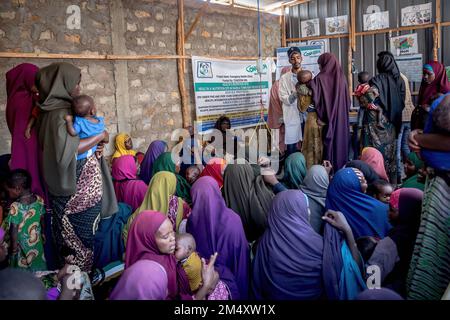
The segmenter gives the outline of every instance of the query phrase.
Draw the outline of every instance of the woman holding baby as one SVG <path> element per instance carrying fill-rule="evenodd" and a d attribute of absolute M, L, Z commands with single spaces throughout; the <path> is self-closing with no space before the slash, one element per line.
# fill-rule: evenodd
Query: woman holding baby
<path fill-rule="evenodd" d="M 100 217 L 107 217 L 115 213 L 118 209 L 111 178 L 105 162 L 102 156 L 103 144 L 108 141 L 108 134 L 106 130 L 98 134 L 84 138 L 79 135 L 70 135 L 65 118 L 73 113 L 72 99 L 80 95 L 81 70 L 73 65 L 65 62 L 51 64 L 41 69 L 36 76 L 36 85 L 39 92 L 39 100 L 38 104 L 40 113 L 36 123 L 39 141 L 43 154 L 43 173 L 49 194 L 53 211 L 52 224 L 53 234 L 58 256 L 60 260 L 57 267 L 62 267 L 65 262 L 77 265 L 83 271 L 91 271 L 93 260 L 93 250 L 95 226 Z M 89 156 L 80 158 L 84 154 L 96 147 L 96 151 Z M 89 105 L 89 114 L 95 113 L 95 105 Z"/>

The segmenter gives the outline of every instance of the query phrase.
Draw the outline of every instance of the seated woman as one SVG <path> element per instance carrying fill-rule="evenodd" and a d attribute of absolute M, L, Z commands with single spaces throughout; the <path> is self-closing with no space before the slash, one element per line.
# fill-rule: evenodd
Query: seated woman
<path fill-rule="evenodd" d="M 161 140 L 154 140 L 149 146 L 140 167 L 140 172 L 139 176 L 141 180 L 142 180 L 147 184 L 149 183 L 152 177 L 153 168 L 153 164 L 155 161 L 162 153 L 167 151 L 167 143 Z"/>
<path fill-rule="evenodd" d="M 185 272 L 180 264 L 178 264 L 174 254 L 176 246 L 174 229 L 169 219 L 163 214 L 157 211 L 152 211 L 144 211 L 136 217 L 130 228 L 130 233 L 126 248 L 125 271 L 137 262 L 141 260 L 150 260 L 159 263 L 166 271 L 168 282 L 168 291 L 166 300 L 203 300 L 213 291 L 219 280 L 219 276 L 214 267 L 217 255 L 212 255 L 207 267 L 204 260 L 202 260 L 203 267 L 202 272 L 203 286 L 193 295 L 190 289 L 188 280 Z"/>
<path fill-rule="evenodd" d="M 191 187 L 184 177 L 179 174 L 180 170 L 180 164 L 179 160 L 172 158 L 172 152 L 164 152 L 157 158 L 153 164 L 152 169 L 152 176 L 161 171 L 167 171 L 173 173 L 176 177 L 176 195 L 189 203 L 191 202 L 190 191 Z"/>
<path fill-rule="evenodd" d="M 202 171 L 200 175 L 200 177 L 208 176 L 212 177 L 216 181 L 219 186 L 219 189 L 222 189 L 224 183 L 223 178 L 224 173 L 227 163 L 226 165 L 226 160 L 225 160 L 221 158 L 211 158 L 208 162 L 204 169 Z"/>
<path fill-rule="evenodd" d="M 388 175 L 387 175 L 385 167 L 385 162 L 383 156 L 380 151 L 375 148 L 371 147 L 366 147 L 362 150 L 361 159 L 363 161 L 373 168 L 380 178 L 389 181 Z"/>
<path fill-rule="evenodd" d="M 110 295 L 110 300 L 166 300 L 168 289 L 168 279 L 166 271 L 163 266 L 156 262 L 151 260 L 139 260 L 125 270 L 121 276 L 119 281 Z"/>
<path fill-rule="evenodd" d="M 257 240 L 264 232 L 267 226 L 267 218 L 274 194 L 270 188 L 266 186 L 261 175 L 256 173 L 250 164 L 228 164 L 224 173 L 224 183 L 223 192 L 225 201 L 228 207 L 240 216 L 245 232 L 247 240 L 250 242 Z"/>
<path fill-rule="evenodd" d="M 427 165 L 429 174 L 425 188 L 420 226 L 415 245 L 407 280 L 407 299 L 419 299 L 434 300 L 441 299 L 445 292 L 450 281 L 450 274 L 447 267 L 450 260 L 450 245 L 448 227 L 448 222 L 450 218 L 449 204 L 450 202 L 450 134 L 449 130 L 450 126 L 450 92 L 434 101 L 430 108 L 430 115 L 426 123 L 423 134 L 419 131 L 413 130 L 409 137 L 409 145 L 413 152 L 421 152 L 421 157 Z M 422 280 L 426 278 L 426 283 Z"/>
<path fill-rule="evenodd" d="M 373 236 L 383 238 L 386 236 L 391 227 L 388 221 L 388 206 L 366 194 L 367 188 L 367 183 L 362 172 L 354 168 L 345 168 L 338 171 L 331 181 L 327 194 L 326 203 L 326 208 L 342 212 L 346 218 L 354 234 L 356 239 L 365 236 Z"/>
<path fill-rule="evenodd" d="M 134 158 L 133 156 L 127 155 L 116 159 L 112 165 L 112 176 L 114 180 L 114 186 L 116 197 L 118 202 L 123 202 L 131 206 L 133 211 L 140 206 L 147 190 L 147 186 L 144 181 L 137 179 L 136 175 L 137 169 Z"/>
<path fill-rule="evenodd" d="M 129 217 L 128 222 L 123 231 L 124 238 L 126 244 L 128 230 L 133 220 L 142 212 L 146 210 L 153 210 L 158 211 L 166 215 L 172 223 L 175 231 L 184 231 L 186 220 L 192 212 L 188 204 L 182 199 L 175 195 L 177 182 L 176 178 L 174 174 L 166 171 L 162 171 L 155 174 L 150 182 L 145 196 L 141 204 L 131 216 Z"/>
<path fill-rule="evenodd" d="M 131 137 L 126 133 L 120 133 L 116 136 L 115 141 L 115 151 L 112 157 L 113 162 L 115 159 L 125 155 L 129 155 L 133 156 L 137 155 L 135 150 L 133 150 L 133 145 Z"/>
<path fill-rule="evenodd" d="M 218 270 L 221 280 L 224 281 L 230 291 L 232 300 L 244 300 L 248 299 L 248 290 L 249 278 L 248 280 L 250 258 L 248 244 L 240 218 L 237 214 L 227 207 L 221 193 L 218 185 L 212 177 L 201 177 L 194 184 L 191 190 L 193 201 L 193 209 L 187 223 L 186 230 L 194 236 L 197 244 L 197 251 L 204 257 L 209 256 L 217 252 L 219 253 L 216 263 L 216 269 Z"/>
<path fill-rule="evenodd" d="M 402 185 L 402 188 L 416 188 L 422 191 L 424 191 L 425 186 L 425 182 L 420 172 L 424 167 L 424 163 L 415 152 L 410 152 L 406 160 L 404 165 L 405 169 L 406 178 Z"/>
<path fill-rule="evenodd" d="M 337 212 L 327 212 L 326 219 L 332 226 L 344 232 L 346 240 L 339 239 L 339 232 L 333 233 L 328 231 L 325 239 L 314 231 L 308 221 L 308 212 L 306 196 L 300 190 L 288 190 L 278 193 L 274 198 L 268 221 L 269 225 L 259 243 L 253 265 L 253 273 L 252 290 L 254 298 L 258 300 L 270 299 L 277 300 L 311 300 L 324 298 L 335 299 L 352 299 L 365 288 L 358 266 L 359 255 L 350 229 L 343 215 Z M 340 286 L 340 282 L 330 276 L 325 278 L 325 274 L 337 274 L 345 282 L 354 283 L 356 288 L 349 288 L 345 286 Z M 338 292 L 333 292 L 332 287 L 339 287 Z M 344 270 L 353 270 L 352 275 Z M 332 248 L 331 244 L 335 244 L 336 248 Z M 330 238 L 331 234 L 335 239 Z"/>
<path fill-rule="evenodd" d="M 285 163 L 285 170 L 283 180 L 285 186 L 290 189 L 299 189 L 306 175 L 307 171 L 306 161 L 304 155 L 300 152 L 294 152 L 287 157 Z"/>
<path fill-rule="evenodd" d="M 423 195 L 422 191 L 412 188 L 402 188 L 397 190 L 391 195 L 390 204 L 390 216 L 393 227 L 389 232 L 387 237 L 377 241 L 372 253 L 367 261 L 367 265 L 379 265 L 381 272 L 381 280 L 383 286 L 394 290 L 403 296 L 407 296 L 405 287 L 406 279 L 420 222 Z"/>

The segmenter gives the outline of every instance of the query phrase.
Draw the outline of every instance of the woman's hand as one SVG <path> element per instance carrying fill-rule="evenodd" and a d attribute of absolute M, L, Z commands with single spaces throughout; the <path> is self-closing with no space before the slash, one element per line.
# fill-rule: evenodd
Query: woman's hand
<path fill-rule="evenodd" d="M 210 259 L 208 264 L 206 264 L 206 262 L 204 258 L 202 258 L 202 270 L 203 288 L 204 286 L 207 293 L 207 294 L 211 293 L 215 288 L 219 280 L 219 276 L 217 272 L 216 270 L 215 272 L 214 265 L 218 254 L 217 252 L 213 255 L 212 255 Z"/>
<path fill-rule="evenodd" d="M 345 217 L 342 213 L 338 211 L 328 210 L 322 218 L 325 221 L 329 223 L 334 227 L 341 231 L 345 232 L 343 233 L 351 232 L 351 229 Z"/>
<path fill-rule="evenodd" d="M 210 294 L 215 288 L 219 280 L 219 274 L 214 270 L 214 266 L 217 256 L 217 252 L 213 255 L 212 255 L 209 261 L 209 264 L 207 264 L 203 257 L 202 260 L 202 285 L 201 287 L 194 296 L 195 300 L 204 300 L 208 294 Z"/>
<path fill-rule="evenodd" d="M 420 152 L 421 148 L 416 138 L 417 136 L 418 135 L 423 134 L 423 130 L 419 129 L 415 129 L 410 132 L 408 139 L 408 145 L 412 152 Z"/>
<path fill-rule="evenodd" d="M 320 127 L 322 127 L 326 125 L 326 124 L 319 119 L 317 119 L 317 125 Z"/>

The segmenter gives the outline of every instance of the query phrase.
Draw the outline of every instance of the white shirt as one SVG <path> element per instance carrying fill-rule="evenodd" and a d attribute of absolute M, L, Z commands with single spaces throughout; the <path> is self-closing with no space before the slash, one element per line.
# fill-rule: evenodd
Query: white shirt
<path fill-rule="evenodd" d="M 297 107 L 297 99 L 291 104 L 289 101 L 289 97 L 292 93 L 296 91 L 295 86 L 297 82 L 296 75 L 290 71 L 281 76 L 279 83 L 279 94 L 282 104 L 283 115 L 283 119 L 285 126 L 285 144 L 294 144 L 301 140 L 302 140 L 302 136 L 301 123 L 300 113 Z"/>

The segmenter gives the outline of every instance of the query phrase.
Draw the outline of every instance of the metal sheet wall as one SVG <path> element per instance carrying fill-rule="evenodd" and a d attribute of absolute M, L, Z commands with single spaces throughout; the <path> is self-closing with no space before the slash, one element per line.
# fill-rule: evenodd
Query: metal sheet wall
<path fill-rule="evenodd" d="M 418 36 L 419 53 L 423 54 L 424 62 L 433 58 L 433 41 L 432 28 L 409 31 L 395 32 L 372 35 L 356 36 L 356 52 L 353 53 L 354 65 L 354 73 L 365 70 L 372 74 L 376 74 L 376 61 L 377 53 L 384 50 L 389 50 L 389 37 L 416 32 Z M 307 19 L 320 18 L 320 34 L 325 35 L 325 18 L 335 16 L 347 14 L 350 20 L 350 0 L 313 0 L 307 3 L 291 7 L 286 17 L 287 29 L 287 38 L 297 38 L 301 37 L 300 26 L 300 22 Z M 390 28 L 401 27 L 401 9 L 408 6 L 422 4 L 432 2 L 433 9 L 432 20 L 434 24 L 436 12 L 435 0 L 356 0 L 356 32 L 363 32 L 363 14 L 367 13 L 367 8 L 371 5 L 376 5 L 380 7 L 381 11 L 389 11 L 389 18 Z M 330 39 L 330 49 L 338 58 L 347 76 L 347 62 L 348 38 L 342 38 L 338 39 Z M 450 27 L 442 27 L 441 48 L 439 55 L 440 59 L 446 66 L 450 65 Z M 450 0 L 441 0 L 441 7 L 442 21 L 450 21 Z M 412 83 L 411 86 L 412 91 L 417 91 L 421 83 Z M 354 77 L 354 85 L 356 82 L 356 77 Z"/>

